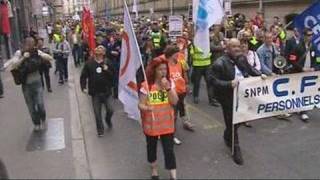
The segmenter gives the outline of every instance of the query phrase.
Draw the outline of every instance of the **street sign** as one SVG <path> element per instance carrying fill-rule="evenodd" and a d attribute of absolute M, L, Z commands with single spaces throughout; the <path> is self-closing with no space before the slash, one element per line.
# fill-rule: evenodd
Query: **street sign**
<path fill-rule="evenodd" d="M 180 36 L 184 35 L 183 34 L 183 20 L 182 16 L 169 16 L 169 35 L 170 37 L 175 36 L 175 37 Z"/>
<path fill-rule="evenodd" d="M 231 2 L 229 1 L 225 1 L 224 4 L 225 14 L 228 15 L 232 15 Z"/>
<path fill-rule="evenodd" d="M 43 6 L 42 9 L 42 15 L 44 16 L 48 16 L 49 14 L 49 10 L 48 6 Z"/>

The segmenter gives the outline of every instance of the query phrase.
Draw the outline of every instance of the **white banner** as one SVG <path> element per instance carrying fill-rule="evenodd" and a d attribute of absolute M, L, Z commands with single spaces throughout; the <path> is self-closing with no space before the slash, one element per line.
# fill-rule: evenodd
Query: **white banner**
<path fill-rule="evenodd" d="M 233 124 L 236 124 L 253 120 L 289 113 L 312 110 L 312 109 L 320 107 L 320 80 L 319 78 L 320 72 L 309 72 L 307 73 L 302 73 L 279 76 L 270 77 L 266 80 L 262 80 L 261 77 L 253 77 L 244 79 L 240 82 L 238 87 L 234 89 L 233 114 Z"/>
<path fill-rule="evenodd" d="M 174 36 L 178 37 L 176 36 L 182 36 L 183 34 L 183 20 L 182 16 L 169 16 L 169 35 L 170 37 Z"/>

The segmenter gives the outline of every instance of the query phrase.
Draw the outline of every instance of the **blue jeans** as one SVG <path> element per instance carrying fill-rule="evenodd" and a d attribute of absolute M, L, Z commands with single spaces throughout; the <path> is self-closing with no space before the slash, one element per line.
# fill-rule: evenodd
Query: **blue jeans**
<path fill-rule="evenodd" d="M 43 123 L 46 119 L 46 113 L 44 103 L 43 92 L 43 88 L 40 80 L 38 81 L 36 81 L 30 84 L 23 84 L 22 87 L 23 94 L 29 111 L 31 117 L 34 124 L 35 125 L 40 125 L 41 121 L 43 121 Z"/>
<path fill-rule="evenodd" d="M 56 61 L 57 65 L 57 69 L 59 74 L 59 81 L 67 80 L 68 78 L 68 58 L 59 57 Z"/>

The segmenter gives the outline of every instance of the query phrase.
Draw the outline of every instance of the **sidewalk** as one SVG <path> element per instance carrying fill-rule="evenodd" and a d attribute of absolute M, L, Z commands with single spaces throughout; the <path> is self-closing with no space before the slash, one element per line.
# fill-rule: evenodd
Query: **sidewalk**
<path fill-rule="evenodd" d="M 21 87 L 15 85 L 10 73 L 6 72 L 2 74 L 4 86 L 4 98 L 0 100 L 0 112 L 1 116 L 0 125 L 0 155 L 8 169 L 10 178 L 16 179 L 20 178 L 27 179 L 35 178 L 40 179 L 48 178 L 59 179 L 75 178 L 75 172 L 73 163 L 72 148 L 71 133 L 69 96 L 68 92 L 69 88 L 67 85 L 63 86 L 58 86 L 56 77 L 52 74 L 51 75 L 53 93 L 50 94 L 45 91 L 44 95 L 47 114 L 47 119 L 50 127 L 57 132 L 48 131 L 48 133 L 43 135 L 37 136 L 33 133 L 33 125 L 22 94 Z M 59 141 L 53 141 L 58 138 Z M 62 121 L 62 124 L 57 123 Z M 57 118 L 61 120 L 56 121 Z M 54 150 L 56 146 L 58 149 Z M 61 136 L 63 141 L 61 141 Z"/>

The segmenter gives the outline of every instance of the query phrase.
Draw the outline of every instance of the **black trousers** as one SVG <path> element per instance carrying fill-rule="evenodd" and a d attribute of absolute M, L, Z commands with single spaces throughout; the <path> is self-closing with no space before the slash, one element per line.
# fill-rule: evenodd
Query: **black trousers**
<path fill-rule="evenodd" d="M 224 138 L 228 143 L 232 144 L 232 129 L 233 123 L 232 125 L 233 117 L 233 112 L 232 103 L 228 103 L 228 102 L 226 103 L 222 103 L 222 107 L 223 111 L 224 120 L 226 128 L 224 132 Z M 238 124 L 236 124 L 234 128 L 234 143 L 235 145 L 239 145 L 238 130 L 238 129 L 240 125 Z"/>
<path fill-rule="evenodd" d="M 167 170 L 171 170 L 176 169 L 176 161 L 175 157 L 174 148 L 173 134 L 169 134 L 167 135 L 161 135 L 160 137 L 162 144 L 165 162 L 165 167 Z M 146 135 L 147 149 L 147 154 L 148 162 L 150 163 L 154 163 L 157 159 L 157 148 L 158 136 L 150 136 Z"/>
<path fill-rule="evenodd" d="M 192 75 L 193 91 L 193 97 L 199 97 L 199 92 L 201 80 L 202 77 L 204 77 L 206 84 L 208 97 L 209 101 L 213 98 L 213 89 L 208 80 L 207 73 L 208 66 L 201 67 L 197 67 L 193 66 Z"/>
<path fill-rule="evenodd" d="M 81 54 L 80 50 L 81 50 L 79 45 L 78 44 L 74 44 L 72 51 L 74 62 L 75 66 L 79 65 L 80 63 L 80 52 Z"/>
<path fill-rule="evenodd" d="M 44 80 L 45 78 L 45 82 L 47 89 L 47 90 L 51 89 L 51 84 L 50 75 L 50 71 L 49 67 L 45 67 L 47 68 L 44 68 L 40 71 L 41 79 L 42 86 L 44 87 Z"/>
<path fill-rule="evenodd" d="M 104 126 L 102 118 L 102 106 L 104 103 L 106 110 L 106 122 L 110 122 L 113 114 L 113 110 L 110 101 L 111 99 L 109 94 L 105 93 L 100 93 L 92 96 L 92 102 L 95 116 L 96 122 L 97 131 L 99 132 L 103 132 L 104 130 Z"/>
<path fill-rule="evenodd" d="M 182 93 L 184 94 L 178 94 L 178 101 L 176 105 L 174 106 L 175 114 L 175 121 L 177 118 L 179 114 L 180 117 L 184 117 L 186 115 L 185 106 L 184 100 L 186 96 L 186 93 Z"/>

